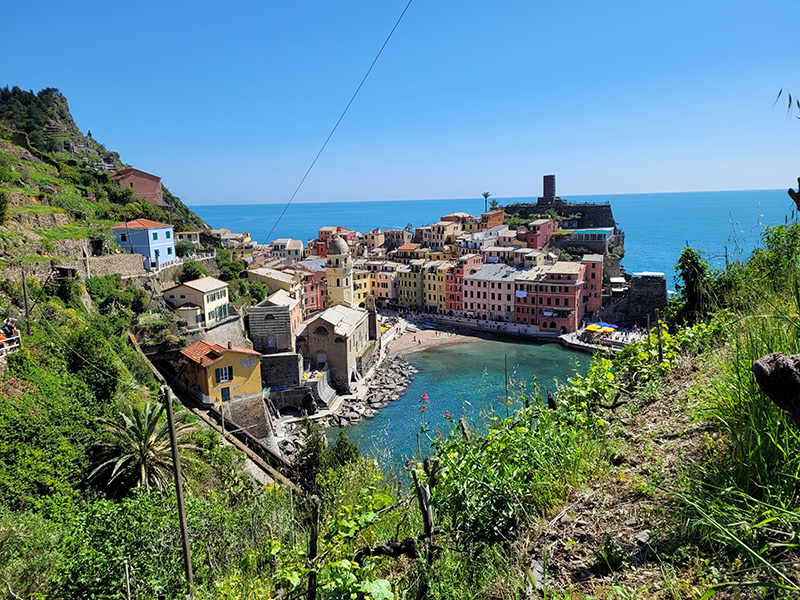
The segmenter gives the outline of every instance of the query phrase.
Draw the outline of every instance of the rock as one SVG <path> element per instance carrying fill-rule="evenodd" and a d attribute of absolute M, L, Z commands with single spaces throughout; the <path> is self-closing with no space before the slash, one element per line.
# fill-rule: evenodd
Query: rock
<path fill-rule="evenodd" d="M 651 531 L 648 529 L 642 531 L 635 536 L 635 540 L 642 545 L 647 545 L 651 538 Z"/>
<path fill-rule="evenodd" d="M 636 525 L 637 521 L 635 518 L 629 518 L 623 523 L 627 526 L 632 526 Z"/>

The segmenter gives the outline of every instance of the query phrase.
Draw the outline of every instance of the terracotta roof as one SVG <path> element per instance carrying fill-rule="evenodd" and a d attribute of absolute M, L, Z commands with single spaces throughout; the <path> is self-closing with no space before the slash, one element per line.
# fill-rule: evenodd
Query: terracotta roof
<path fill-rule="evenodd" d="M 135 173 L 151 177 L 157 179 L 161 179 L 160 177 L 136 168 L 129 167 L 113 172 L 109 177 L 113 179 L 118 178 L 131 173 Z"/>
<path fill-rule="evenodd" d="M 421 244 L 415 243 L 407 243 L 402 245 L 397 248 L 399 250 L 415 250 L 419 248 Z"/>
<path fill-rule="evenodd" d="M 113 226 L 112 229 L 133 229 L 137 230 L 142 229 L 148 229 L 170 227 L 172 225 L 157 222 L 147 219 L 136 219 L 131 221 Z"/>
<path fill-rule="evenodd" d="M 192 361 L 206 367 L 217 361 L 226 352 L 230 351 L 260 356 L 260 353 L 250 349 L 237 347 L 229 347 L 225 345 L 201 340 L 188 347 L 181 350 L 180 353 Z"/>

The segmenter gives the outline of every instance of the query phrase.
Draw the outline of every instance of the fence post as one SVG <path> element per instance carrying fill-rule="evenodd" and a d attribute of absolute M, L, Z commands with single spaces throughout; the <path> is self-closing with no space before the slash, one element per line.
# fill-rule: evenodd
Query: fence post
<path fill-rule="evenodd" d="M 308 557 L 310 569 L 308 579 L 308 583 L 307 600 L 316 600 L 317 584 L 317 574 L 314 562 L 317 556 L 320 513 L 320 500 L 316 495 L 311 497 L 312 503 L 312 515 Z"/>

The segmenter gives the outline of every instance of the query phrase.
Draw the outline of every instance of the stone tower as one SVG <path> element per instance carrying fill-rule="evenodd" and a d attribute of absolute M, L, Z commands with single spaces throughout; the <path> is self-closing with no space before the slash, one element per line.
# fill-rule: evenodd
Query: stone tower
<path fill-rule="evenodd" d="M 347 243 L 336 234 L 329 243 L 326 264 L 328 306 L 343 305 L 350 307 L 354 307 L 353 261 Z"/>

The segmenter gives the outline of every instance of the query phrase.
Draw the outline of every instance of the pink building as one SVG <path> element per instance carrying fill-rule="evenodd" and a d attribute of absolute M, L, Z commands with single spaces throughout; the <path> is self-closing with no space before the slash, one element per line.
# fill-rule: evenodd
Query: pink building
<path fill-rule="evenodd" d="M 447 273 L 446 293 L 447 297 L 446 306 L 449 313 L 460 315 L 464 312 L 464 306 L 463 302 L 464 292 L 463 288 L 465 275 L 470 275 L 477 271 L 483 262 L 483 256 L 476 254 L 467 254 L 456 259 L 454 267 Z"/>
<path fill-rule="evenodd" d="M 550 267 L 538 267 L 522 273 L 516 279 L 514 318 L 516 322 L 538 326 L 541 331 L 551 330 L 557 333 L 575 331 L 579 326 L 583 318 L 585 310 L 584 296 L 586 263 L 560 261 Z"/>
<path fill-rule="evenodd" d="M 137 196 L 145 200 L 149 203 L 155 206 L 164 206 L 161 178 L 155 175 L 133 168 L 127 168 L 115 172 L 110 175 L 110 179 L 119 185 L 124 188 L 131 188 Z"/>
<path fill-rule="evenodd" d="M 474 273 L 464 276 L 463 295 L 463 310 L 465 314 L 481 319 L 499 321 L 513 321 L 515 305 L 515 280 L 519 273 L 519 269 L 503 264 L 483 264 Z"/>
<path fill-rule="evenodd" d="M 529 248 L 539 249 L 546 246 L 553 234 L 558 228 L 558 222 L 552 219 L 539 219 L 529 224 L 525 231 L 519 230 L 517 236 L 519 240 L 524 241 Z"/>
<path fill-rule="evenodd" d="M 582 261 L 586 266 L 585 276 L 586 278 L 586 283 L 583 300 L 584 300 L 586 313 L 593 314 L 597 313 L 602 307 L 602 291 L 603 269 L 603 255 L 597 254 L 588 254 L 583 256 Z"/>

